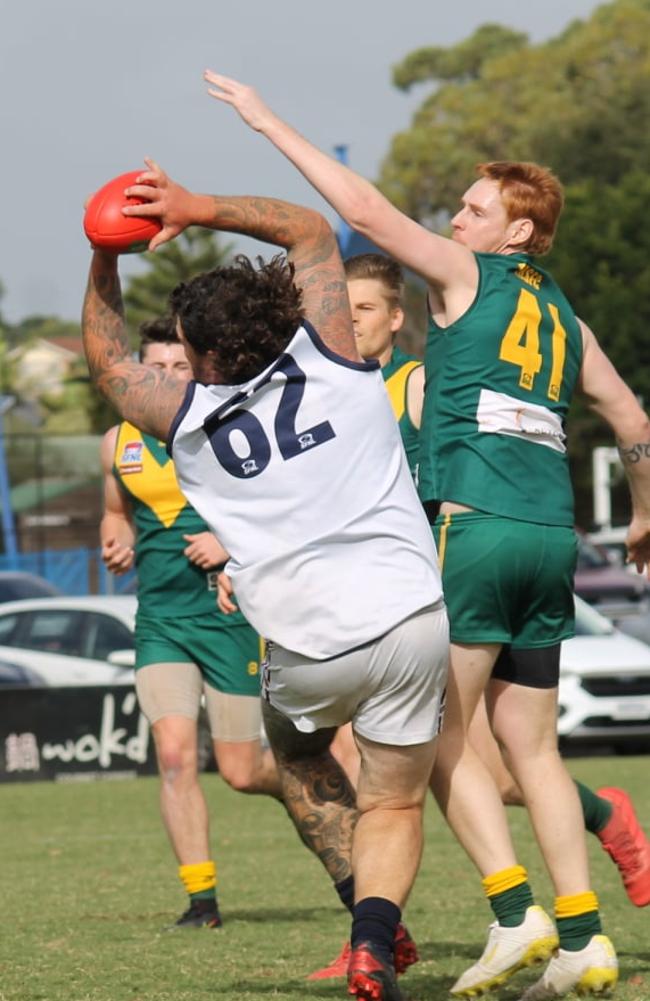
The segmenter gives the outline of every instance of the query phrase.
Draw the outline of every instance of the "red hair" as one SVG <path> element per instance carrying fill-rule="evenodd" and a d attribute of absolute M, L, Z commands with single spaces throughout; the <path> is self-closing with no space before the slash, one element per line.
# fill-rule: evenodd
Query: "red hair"
<path fill-rule="evenodd" d="M 564 202 L 563 189 L 561 183 L 551 170 L 531 162 L 496 161 L 477 165 L 476 170 L 482 176 L 497 182 L 509 222 L 522 218 L 530 219 L 534 227 L 532 236 L 523 249 L 531 254 L 540 255 L 549 251 L 552 245 L 558 221 Z"/>

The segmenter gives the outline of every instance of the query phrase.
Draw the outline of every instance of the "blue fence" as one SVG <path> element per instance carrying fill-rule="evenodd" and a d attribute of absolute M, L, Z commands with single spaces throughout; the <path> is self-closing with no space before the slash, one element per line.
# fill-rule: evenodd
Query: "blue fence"
<path fill-rule="evenodd" d="M 45 578 L 66 595 L 86 595 L 91 593 L 110 594 L 131 593 L 135 588 L 136 576 L 134 570 L 120 576 L 115 576 L 107 571 L 101 559 L 99 548 L 81 547 L 67 550 L 43 550 L 36 552 L 18 553 L 12 556 L 0 555 L 0 570 L 16 570 L 29 572 Z"/>

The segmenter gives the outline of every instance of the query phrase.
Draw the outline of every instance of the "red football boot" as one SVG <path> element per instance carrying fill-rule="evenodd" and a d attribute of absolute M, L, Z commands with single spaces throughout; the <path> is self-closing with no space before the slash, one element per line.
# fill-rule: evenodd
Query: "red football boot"
<path fill-rule="evenodd" d="M 650 904 L 650 842 L 638 822 L 630 797 L 624 790 L 614 787 L 606 787 L 597 790 L 597 795 L 611 802 L 613 807 L 611 818 L 602 830 L 596 833 L 599 840 L 619 869 L 625 889 L 630 900 L 636 907 L 643 907 Z"/>
<path fill-rule="evenodd" d="M 419 959 L 416 944 L 405 926 L 399 922 L 396 932 L 394 946 L 395 966 L 397 974 L 402 974 Z M 315 980 L 343 977 L 347 975 L 351 947 L 349 941 L 343 945 L 340 953 L 329 965 L 310 974 L 306 979 Z"/>
<path fill-rule="evenodd" d="M 397 983 L 397 979 L 394 967 L 375 951 L 372 943 L 364 942 L 350 952 L 348 971 L 348 993 L 363 1001 L 404 1001 Z"/>

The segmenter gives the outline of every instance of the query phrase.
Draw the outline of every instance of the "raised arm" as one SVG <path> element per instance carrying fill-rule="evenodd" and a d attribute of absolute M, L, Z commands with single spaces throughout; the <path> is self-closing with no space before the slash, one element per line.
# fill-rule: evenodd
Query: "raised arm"
<path fill-rule="evenodd" d="M 266 137 L 287 157 L 351 227 L 367 237 L 384 251 L 423 277 L 430 285 L 441 291 L 467 285 L 474 288 L 478 279 L 474 256 L 468 249 L 442 236 L 432 233 L 397 209 L 369 182 L 317 148 L 269 109 L 252 88 L 208 69 L 204 74 L 210 95 L 235 108 L 246 124 Z"/>
<path fill-rule="evenodd" d="M 111 403 L 120 415 L 144 431 L 152 434 L 161 440 L 166 439 L 173 419 L 183 399 L 186 387 L 185 383 L 133 360 L 126 331 L 116 254 L 95 250 L 92 257 L 82 316 L 82 333 L 85 353 L 91 377 L 99 390 Z"/>
<path fill-rule="evenodd" d="M 583 340 L 583 360 L 580 378 L 581 389 L 589 399 L 591 408 L 609 424 L 615 434 L 619 452 L 630 490 L 632 505 L 632 517 L 627 539 L 628 556 L 640 572 L 646 570 L 650 579 L 650 421 L 631 390 L 623 380 L 600 347 L 592 331 L 581 321 Z"/>
<path fill-rule="evenodd" d="M 174 237 L 189 225 L 199 225 L 217 230 L 246 235 L 283 248 L 295 269 L 295 284 L 302 289 L 303 314 L 314 326 L 327 345 L 343 357 L 357 361 L 359 357 L 354 336 L 345 276 L 334 233 L 324 217 L 313 210 L 275 199 L 243 196 L 219 196 L 192 193 L 173 181 L 152 160 L 146 160 L 149 169 L 139 177 L 139 183 L 127 189 L 127 193 L 141 198 L 146 203 L 124 210 L 125 214 L 157 216 L 162 221 L 162 231 L 151 241 L 150 250 Z"/>

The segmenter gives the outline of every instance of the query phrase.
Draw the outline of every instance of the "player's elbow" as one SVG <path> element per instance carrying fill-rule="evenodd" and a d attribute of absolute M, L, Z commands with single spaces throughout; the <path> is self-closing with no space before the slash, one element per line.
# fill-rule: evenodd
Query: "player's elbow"
<path fill-rule="evenodd" d="M 590 402 L 590 408 L 602 418 L 610 427 L 619 443 L 624 445 L 650 441 L 650 420 L 642 407 L 632 392 L 625 384 L 621 382 L 620 390 L 615 396 L 610 393 L 604 398 L 600 399 L 594 394 Z"/>
<path fill-rule="evenodd" d="M 640 443 L 645 443 L 650 442 L 650 421 L 644 411 L 639 407 L 638 412 L 621 414 L 619 420 L 612 426 L 618 443 L 623 446 L 628 446 Z"/>
<path fill-rule="evenodd" d="M 370 235 L 378 215 L 382 196 L 370 185 L 369 189 L 350 191 L 345 215 L 347 223 L 356 231 L 365 235 Z"/>

